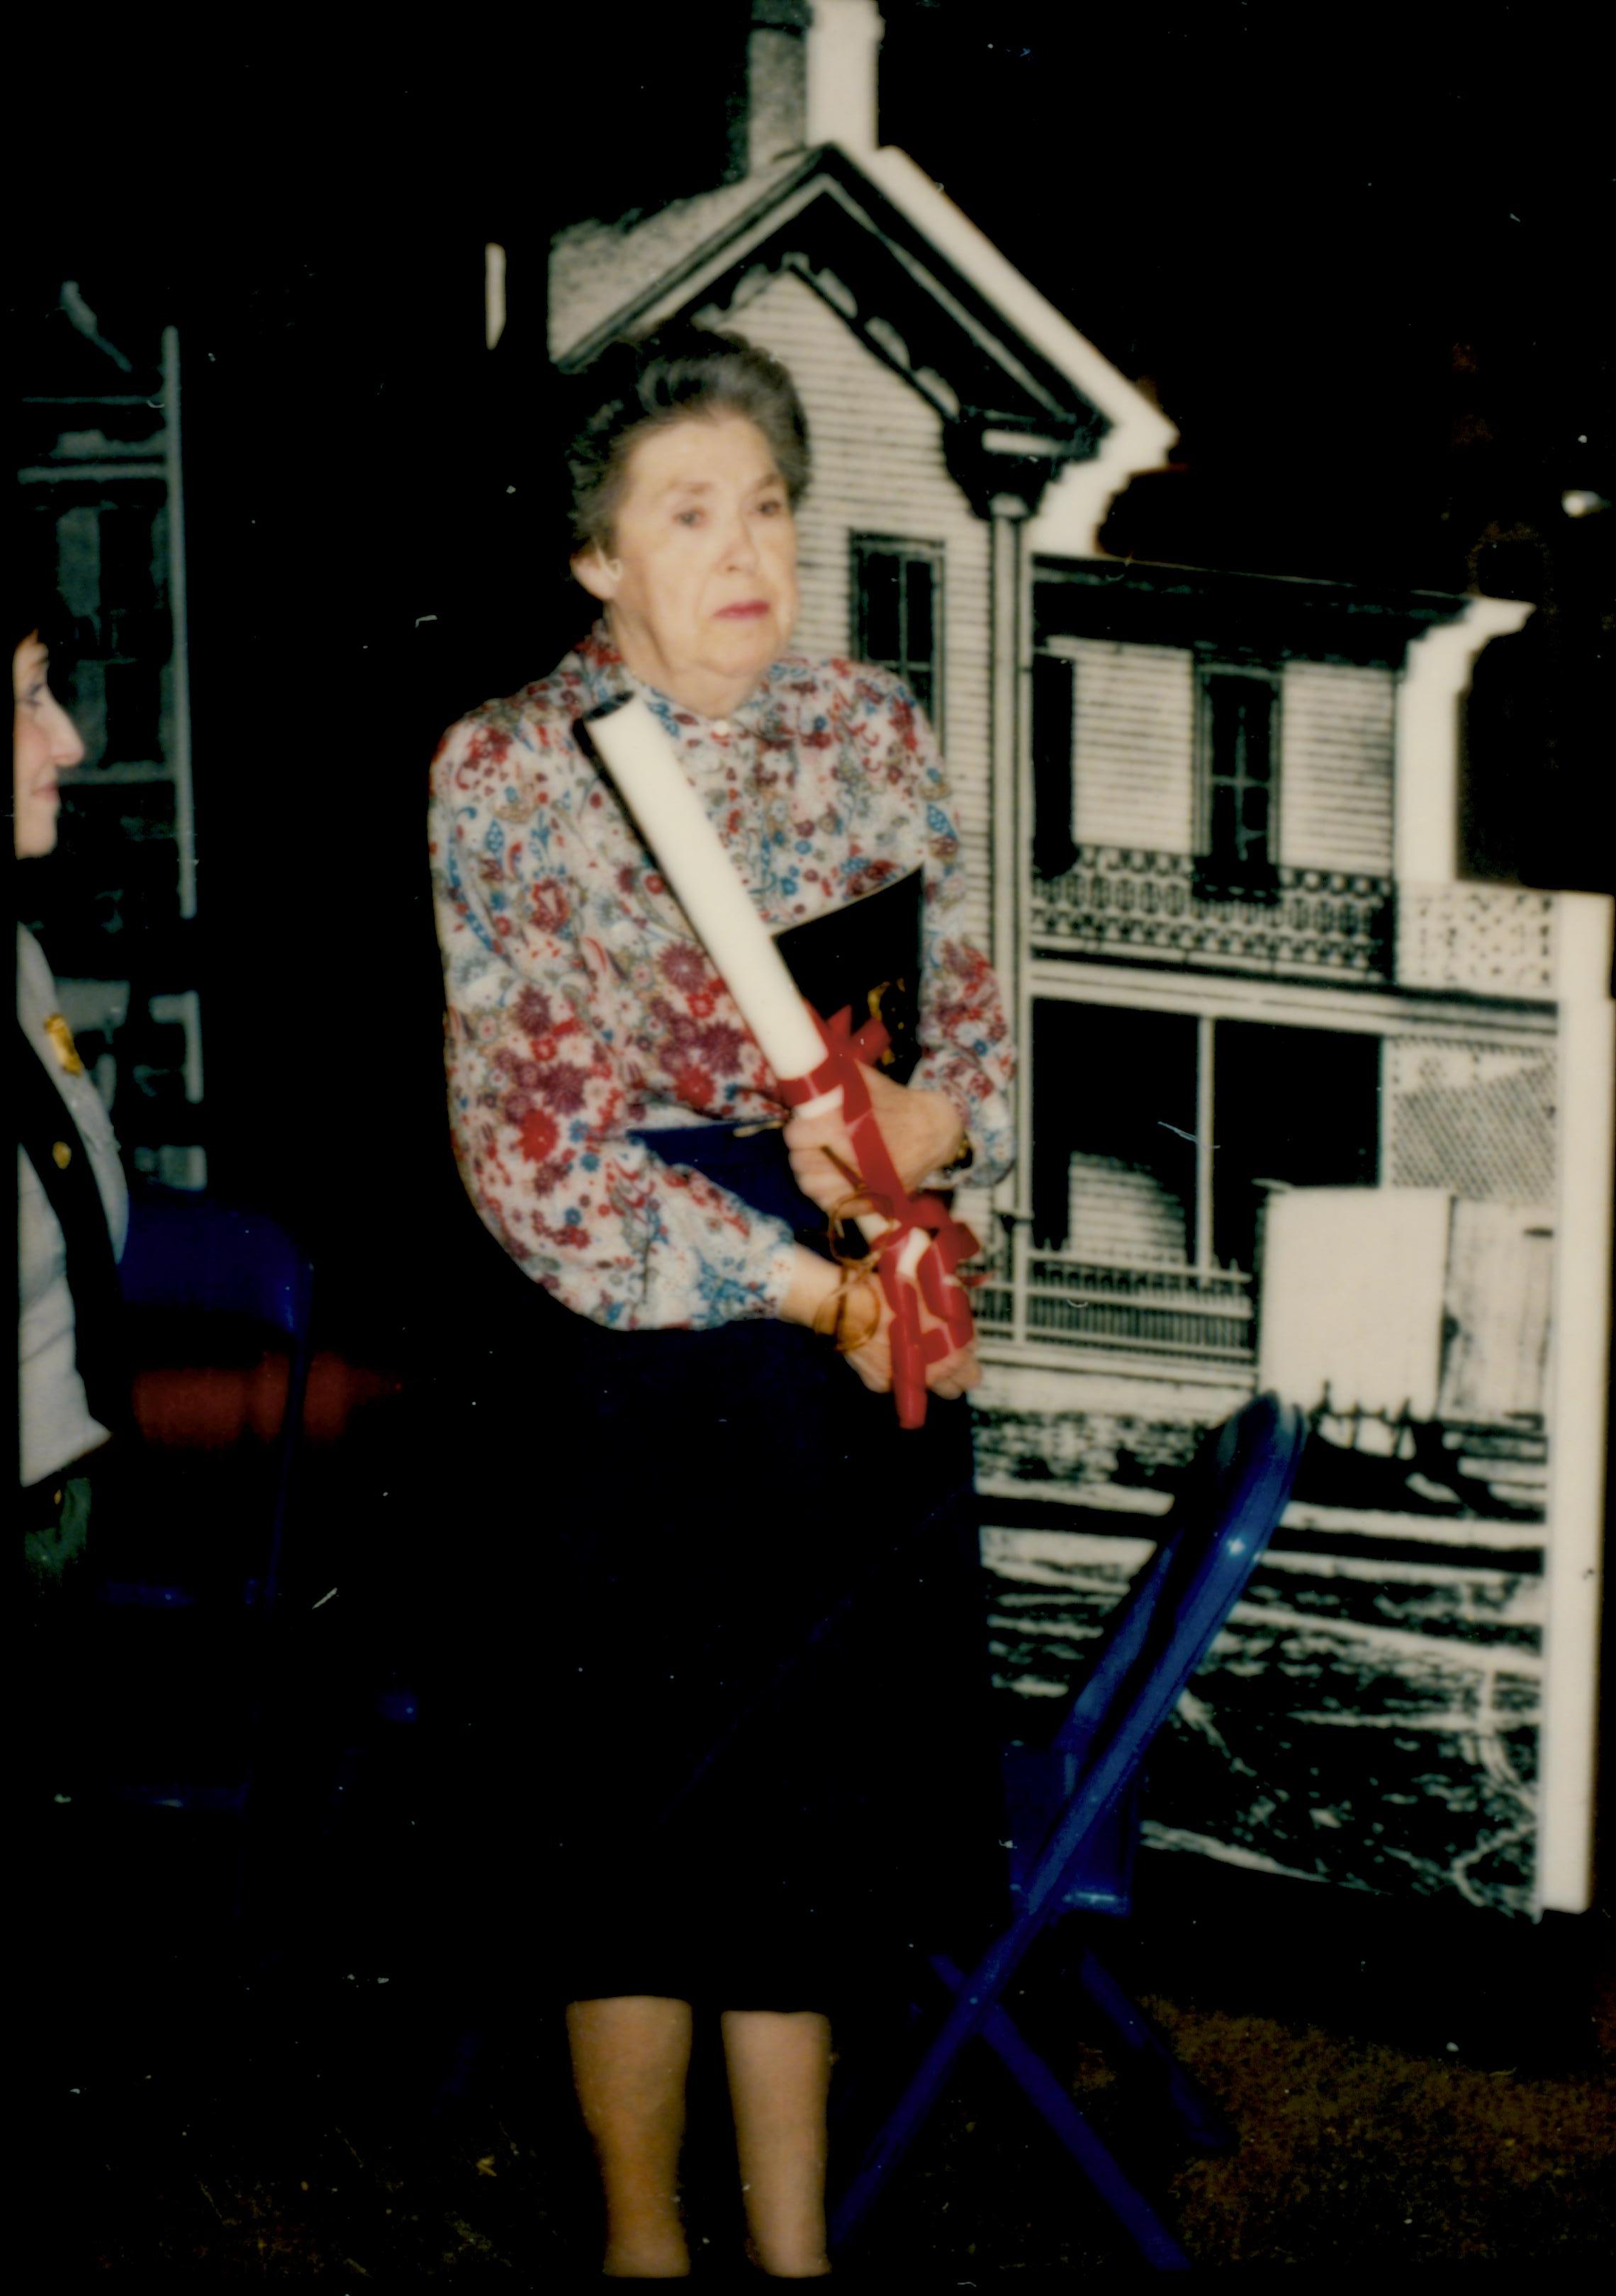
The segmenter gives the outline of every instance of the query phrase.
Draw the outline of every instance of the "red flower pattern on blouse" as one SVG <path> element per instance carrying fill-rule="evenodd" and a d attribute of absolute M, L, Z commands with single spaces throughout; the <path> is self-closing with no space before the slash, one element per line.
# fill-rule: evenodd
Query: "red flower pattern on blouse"
<path fill-rule="evenodd" d="M 1009 1168 L 1013 1145 L 1007 1092 L 1013 1063 L 1002 1000 L 986 960 L 959 931 L 964 889 L 943 766 L 923 715 L 890 673 L 846 661 L 781 660 L 747 702 L 723 722 L 701 719 L 634 681 L 600 627 L 546 679 L 471 713 L 446 734 L 432 765 L 430 832 L 436 914 L 447 993 L 446 1049 L 450 1119 L 461 1173 L 485 1224 L 529 1275 L 578 1312 L 619 1328 L 701 1326 L 775 1311 L 791 1278 L 791 1232 L 701 1176 L 667 1165 L 629 1133 L 703 1119 L 768 1123 L 785 1113 L 768 1067 L 620 804 L 576 737 L 576 721 L 609 695 L 638 690 L 659 713 L 766 922 L 775 930 L 837 908 L 920 866 L 925 873 L 919 1062 L 911 1082 L 950 1095 L 970 1131 L 984 1180 Z"/>

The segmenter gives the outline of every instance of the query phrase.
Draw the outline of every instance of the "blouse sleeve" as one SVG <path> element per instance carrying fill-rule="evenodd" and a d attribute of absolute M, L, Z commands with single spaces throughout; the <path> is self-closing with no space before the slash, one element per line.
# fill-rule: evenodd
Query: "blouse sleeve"
<path fill-rule="evenodd" d="M 923 961 L 918 1031 L 923 1054 L 908 1081 L 915 1089 L 940 1091 L 954 1101 L 974 1152 L 972 1180 L 992 1184 L 1011 1170 L 1017 1152 L 1010 1092 L 1014 1072 L 1014 1054 L 1002 994 L 986 957 L 965 936 L 964 922 L 967 889 L 957 831 L 949 805 L 947 770 L 930 725 L 911 694 L 898 686 L 892 702 L 896 737 L 908 753 L 915 776 L 915 798 L 923 820 Z"/>
<path fill-rule="evenodd" d="M 543 726 L 472 718 L 450 729 L 433 762 L 429 830 L 437 927 L 447 982 L 446 1056 L 451 1132 L 462 1177 L 482 1222 L 529 1277 L 589 1319 L 621 1330 L 709 1326 L 775 1314 L 790 1287 L 793 1244 L 790 1229 L 699 1175 L 668 1166 L 628 1133 L 635 1100 L 609 994 L 589 962 L 587 927 L 564 807 L 556 803 L 559 736 Z"/>

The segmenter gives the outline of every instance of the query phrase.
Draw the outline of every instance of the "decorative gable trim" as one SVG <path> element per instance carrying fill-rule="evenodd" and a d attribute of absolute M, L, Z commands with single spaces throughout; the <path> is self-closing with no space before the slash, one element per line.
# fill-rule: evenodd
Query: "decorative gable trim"
<path fill-rule="evenodd" d="M 1082 464 L 1093 474 L 1080 496 L 1065 499 L 1051 531 L 1069 536 L 1078 499 L 1086 551 L 1112 497 L 1136 471 L 1154 466 L 1177 433 L 1036 291 L 903 154 L 882 150 L 856 160 L 834 144 L 782 160 L 765 183 L 756 176 L 618 227 L 587 226 L 557 240 L 552 264 L 552 352 L 563 372 L 586 369 L 614 337 L 649 330 L 685 313 L 715 324 L 733 318 L 767 278 L 792 268 L 954 427 L 951 467 L 980 516 L 1000 497 L 1036 512 L 1050 480 Z M 603 292 L 603 273 L 617 275 L 614 291 Z"/>
<path fill-rule="evenodd" d="M 1097 538 L 1112 502 L 1135 475 L 1161 468 L 1178 437 L 1177 427 L 1132 384 L 1003 255 L 906 152 L 885 146 L 869 156 L 864 167 L 878 188 L 974 286 L 989 306 L 1057 369 L 1104 420 L 1093 455 L 1067 463 L 1029 529 L 1028 545 L 1035 551 L 1073 556 L 1103 555 Z"/>
<path fill-rule="evenodd" d="M 677 308 L 686 294 L 698 293 L 701 277 L 742 254 L 760 220 L 766 229 L 794 216 L 812 195 L 820 153 L 806 152 L 782 159 L 769 172 L 657 209 L 649 217 L 637 209 L 611 224 L 590 220 L 558 234 L 550 250 L 549 343 L 553 363 L 565 373 L 587 367 L 610 340 L 657 323 L 663 308 Z"/>

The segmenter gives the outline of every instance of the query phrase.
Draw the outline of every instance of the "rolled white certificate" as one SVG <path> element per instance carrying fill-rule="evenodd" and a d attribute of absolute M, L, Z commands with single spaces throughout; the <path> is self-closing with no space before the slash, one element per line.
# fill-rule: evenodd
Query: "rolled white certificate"
<path fill-rule="evenodd" d="M 780 1083 L 797 1086 L 825 1066 L 829 1054 L 803 999 L 670 743 L 647 704 L 636 697 L 587 718 L 590 735 L 669 884 Z M 882 1280 L 890 1306 L 893 1390 L 902 1427 L 921 1426 L 926 1412 L 926 1363 L 970 1341 L 970 1316 L 953 1267 L 978 1247 L 969 1233 L 945 1220 L 949 1256 L 941 1261 L 942 1307 L 931 1302 L 939 1320 L 928 1330 L 922 1323 L 923 1263 L 939 1249 L 931 1232 L 939 1222 L 920 1223 L 878 1136 L 877 1144 L 897 1193 L 890 1218 L 873 1210 L 855 1216 L 870 1243 L 894 1247 Z M 844 1106 L 841 1081 L 800 1104 L 798 1113 L 818 1116 Z M 866 1094 L 856 1107 L 854 1128 L 873 1120 Z"/>
<path fill-rule="evenodd" d="M 810 1075 L 826 1057 L 824 1045 L 788 969 L 660 724 L 645 702 L 636 696 L 587 719 L 590 737 L 634 816 L 647 844 L 777 1078 L 792 1082 Z M 840 1095 L 828 1096 L 824 1105 L 835 1105 Z M 818 1101 L 808 1107 L 821 1113 Z"/>

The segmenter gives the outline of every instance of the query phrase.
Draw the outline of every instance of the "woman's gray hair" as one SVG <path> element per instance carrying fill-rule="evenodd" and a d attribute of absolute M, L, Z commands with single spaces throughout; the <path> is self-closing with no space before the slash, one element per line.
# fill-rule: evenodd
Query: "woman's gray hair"
<path fill-rule="evenodd" d="M 681 326 L 662 331 L 640 341 L 611 344 L 574 388 L 594 398 L 593 411 L 578 422 L 568 453 L 574 548 L 610 547 L 613 521 L 634 448 L 646 434 L 685 420 L 734 414 L 753 422 L 769 446 L 793 509 L 808 486 L 810 465 L 806 415 L 788 372 L 772 355 L 739 337 Z"/>

